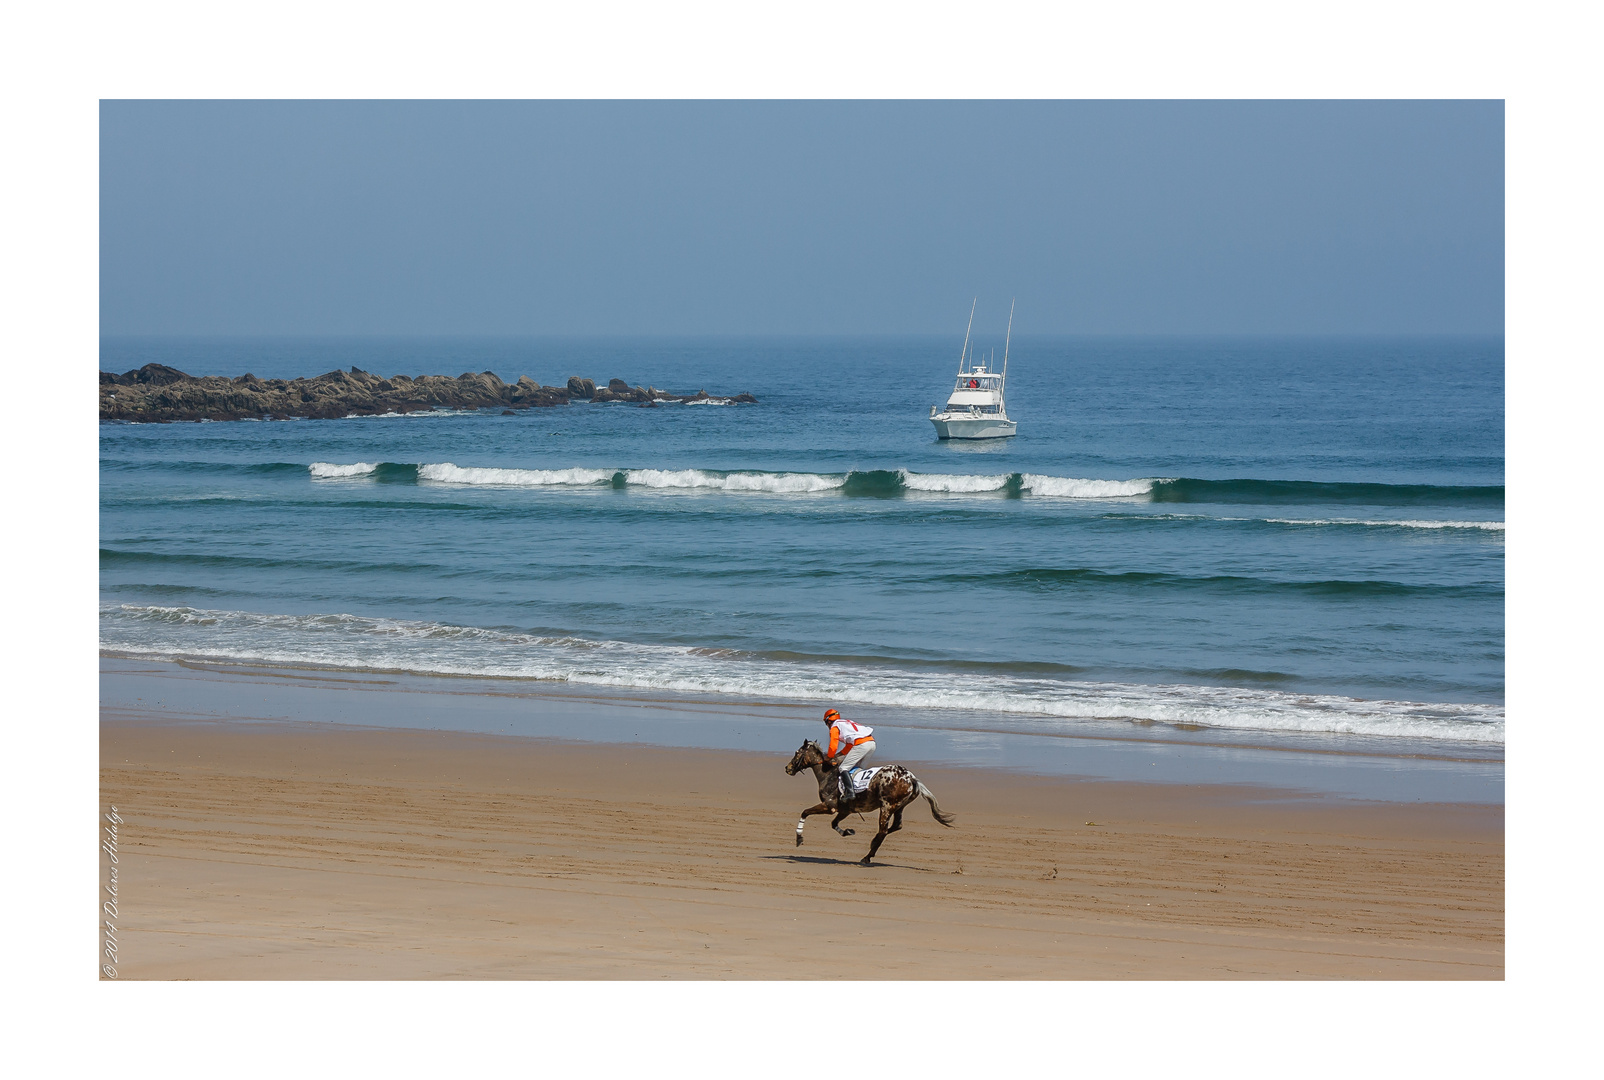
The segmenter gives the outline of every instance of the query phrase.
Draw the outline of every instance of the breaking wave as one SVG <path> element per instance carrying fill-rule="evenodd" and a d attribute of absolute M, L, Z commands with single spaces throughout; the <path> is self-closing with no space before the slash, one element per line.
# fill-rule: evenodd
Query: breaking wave
<path fill-rule="evenodd" d="M 501 486 L 585 486 L 610 482 L 615 474 L 609 470 L 575 468 L 556 470 L 537 470 L 494 468 L 463 468 L 450 463 L 416 465 L 417 479 L 451 484 Z"/>
<path fill-rule="evenodd" d="M 366 475 L 374 472 L 378 467 L 378 463 L 370 463 L 360 462 L 352 464 L 337 464 L 325 462 L 313 462 L 309 467 L 311 476 L 315 478 L 346 478 Z"/>
<path fill-rule="evenodd" d="M 1031 474 L 928 474 L 905 470 L 854 470 L 843 473 L 776 472 L 755 470 L 565 468 L 561 469 L 528 469 L 460 466 L 453 463 L 403 464 L 362 462 L 346 465 L 318 461 L 307 467 L 314 478 L 368 477 L 477 486 L 518 487 L 603 487 L 789 494 L 836 493 L 849 496 L 893 498 L 909 494 L 993 494 L 1014 497 L 1027 494 L 1056 498 L 1124 498 L 1148 494 L 1156 481 L 1079 479 Z"/>
<path fill-rule="evenodd" d="M 1170 482 L 1148 479 L 1126 480 L 1102 480 L 1065 478 L 1032 474 L 1022 474 L 1022 487 L 1034 494 L 1060 498 L 1126 498 L 1152 494 L 1156 485 Z"/>
<path fill-rule="evenodd" d="M 1184 478 L 1097 479 L 1026 473 L 966 474 L 920 473 L 905 469 L 871 469 L 826 473 L 738 470 L 580 467 L 545 469 L 462 466 L 450 462 L 418 464 L 314 462 L 306 468 L 317 479 L 366 477 L 387 482 L 426 482 L 476 486 L 521 487 L 601 487 L 744 493 L 805 494 L 825 493 L 874 498 L 896 498 L 914 494 L 969 495 L 1089 500 L 1106 499 L 1142 499 L 1156 503 L 1288 505 L 1341 503 L 1401 507 L 1439 505 L 1503 507 L 1504 486 L 1447 486 L 1264 480 L 1207 480 Z M 1503 529 L 1499 521 L 1463 521 L 1267 518 L 1274 523 L 1297 525 L 1360 525 L 1386 527 Z"/>
<path fill-rule="evenodd" d="M 1426 703 L 1297 693 L 1265 688 L 1175 684 L 1151 685 L 1077 680 L 1004 663 L 954 666 L 954 670 L 881 658 L 814 657 L 591 639 L 568 635 L 341 614 L 292 615 L 160 606 L 117 605 L 100 608 L 100 647 L 135 656 L 285 663 L 338 668 L 517 678 L 604 686 L 974 712 L 1029 719 L 1044 734 L 1073 731 L 1077 722 L 1122 720 L 1231 729 L 1405 737 L 1503 745 L 1505 712 L 1499 705 Z"/>

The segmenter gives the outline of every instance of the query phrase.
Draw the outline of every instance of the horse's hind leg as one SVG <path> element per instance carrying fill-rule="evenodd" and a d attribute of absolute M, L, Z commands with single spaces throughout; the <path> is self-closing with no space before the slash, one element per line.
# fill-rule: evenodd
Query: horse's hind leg
<path fill-rule="evenodd" d="M 900 830 L 903 826 L 903 810 L 916 798 L 915 794 L 910 791 L 903 799 L 896 804 L 892 812 L 890 828 L 885 831 L 887 835 Z"/>
<path fill-rule="evenodd" d="M 894 812 L 890 807 L 882 807 L 880 815 L 879 829 L 871 844 L 870 850 L 860 862 L 860 865 L 868 866 L 888 834 L 894 830 L 890 827 Z"/>

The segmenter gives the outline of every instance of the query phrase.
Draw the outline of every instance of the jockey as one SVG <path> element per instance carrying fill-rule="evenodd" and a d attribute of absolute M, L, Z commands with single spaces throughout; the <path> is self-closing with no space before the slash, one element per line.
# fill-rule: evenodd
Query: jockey
<path fill-rule="evenodd" d="M 841 778 L 843 798 L 850 798 L 852 793 L 850 777 L 876 751 L 871 728 L 842 718 L 838 710 L 830 709 L 824 713 L 823 721 L 829 728 L 829 739 L 825 754 L 826 762 L 838 760 L 839 774 Z"/>

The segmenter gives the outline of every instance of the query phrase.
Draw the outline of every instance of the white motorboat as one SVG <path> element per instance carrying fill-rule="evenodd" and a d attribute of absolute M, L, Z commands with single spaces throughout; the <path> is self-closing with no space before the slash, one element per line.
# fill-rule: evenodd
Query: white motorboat
<path fill-rule="evenodd" d="M 1008 437 L 1016 435 L 1017 424 L 1006 416 L 1005 385 L 1013 308 L 1011 304 L 1003 367 L 1000 373 L 985 361 L 976 363 L 971 355 L 970 346 L 974 303 L 961 355 L 956 384 L 944 407 L 931 406 L 930 418 L 940 439 L 982 439 Z"/>

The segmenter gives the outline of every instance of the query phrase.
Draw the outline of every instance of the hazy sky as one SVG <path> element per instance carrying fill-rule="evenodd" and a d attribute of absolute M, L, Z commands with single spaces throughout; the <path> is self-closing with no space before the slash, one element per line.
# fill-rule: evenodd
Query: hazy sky
<path fill-rule="evenodd" d="M 101 105 L 101 329 L 103 334 L 827 334 L 960 332 L 973 295 L 990 330 L 1016 295 L 1018 333 L 1503 333 L 1504 105 L 1495 102 L 108 102 Z"/>

